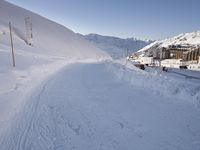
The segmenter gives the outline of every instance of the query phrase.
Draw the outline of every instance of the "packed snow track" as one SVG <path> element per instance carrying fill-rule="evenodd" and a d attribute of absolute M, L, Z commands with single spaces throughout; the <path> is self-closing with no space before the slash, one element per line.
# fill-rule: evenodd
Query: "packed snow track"
<path fill-rule="evenodd" d="M 1 150 L 134 150 L 200 150 L 200 111 L 185 103 L 174 102 L 164 98 L 163 96 L 154 94 L 149 90 L 142 88 L 118 78 L 111 68 L 118 68 L 122 69 L 120 65 L 103 63 L 90 64 L 79 63 L 67 66 L 52 77 L 44 84 L 40 85 L 31 95 L 27 103 L 13 121 L 11 127 L 6 134 L 0 137 Z"/>

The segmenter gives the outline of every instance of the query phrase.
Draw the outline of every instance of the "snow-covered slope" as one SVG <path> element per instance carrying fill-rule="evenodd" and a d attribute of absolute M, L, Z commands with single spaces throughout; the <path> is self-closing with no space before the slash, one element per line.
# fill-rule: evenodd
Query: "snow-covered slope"
<path fill-rule="evenodd" d="M 154 41 L 147 40 L 147 41 L 140 40 L 133 38 L 129 38 L 125 39 L 114 37 L 108 36 L 104 36 L 96 34 L 87 34 L 89 35 L 84 35 L 83 37 L 91 42 L 106 52 L 110 54 L 110 56 L 114 58 L 115 59 L 117 59 L 125 57 L 127 54 L 127 50 L 129 50 L 129 54 L 130 54 L 140 49 Z"/>
<path fill-rule="evenodd" d="M 177 46 L 178 45 L 185 46 L 189 47 L 198 46 L 200 45 L 200 31 L 196 31 L 196 32 L 187 33 L 183 33 L 177 36 L 167 39 L 159 41 L 155 41 L 155 42 L 150 44 L 143 48 L 138 51 L 140 53 L 147 53 L 151 51 L 155 51 L 161 49 L 159 48 L 165 47 L 167 48 L 168 46 L 173 45 Z"/>
<path fill-rule="evenodd" d="M 47 55 L 47 54 L 55 56 L 59 56 L 71 58 L 71 57 L 76 58 L 98 58 L 106 55 L 102 51 L 91 44 L 81 37 L 76 35 L 75 33 L 63 26 L 51 21 L 31 12 L 11 4 L 3 0 L 0 0 L 0 31 L 1 37 L 7 40 L 8 28 L 8 24 L 9 20 L 13 26 L 14 37 L 15 35 L 14 43 L 20 44 L 24 44 L 26 39 L 25 24 L 25 18 L 29 17 L 31 21 L 33 28 L 33 48 L 29 48 L 29 51 L 43 54 Z M 9 43 L 3 40 L 4 44 L 8 45 Z M 3 32 L 7 35 L 2 35 Z M 2 40 L 1 38 L 1 44 Z"/>

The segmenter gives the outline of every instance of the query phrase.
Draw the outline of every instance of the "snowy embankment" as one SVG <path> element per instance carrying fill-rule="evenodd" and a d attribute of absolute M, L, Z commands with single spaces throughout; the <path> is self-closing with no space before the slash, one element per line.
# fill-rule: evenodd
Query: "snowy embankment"
<path fill-rule="evenodd" d="M 110 66 L 119 78 L 120 79 L 124 79 L 134 85 L 142 88 L 147 89 L 157 95 L 159 95 L 173 101 L 175 100 L 188 103 L 194 105 L 198 107 L 200 106 L 200 83 L 199 72 L 184 72 L 183 74 L 179 73 L 182 71 L 172 70 L 172 69 L 168 72 L 163 72 L 161 68 L 146 68 L 145 72 L 140 70 L 141 69 L 136 68 L 130 63 L 129 62 L 126 66 L 131 70 L 123 69 L 117 69 L 116 71 L 115 65 L 110 65 Z M 117 63 L 122 63 L 119 61 L 117 61 Z"/>

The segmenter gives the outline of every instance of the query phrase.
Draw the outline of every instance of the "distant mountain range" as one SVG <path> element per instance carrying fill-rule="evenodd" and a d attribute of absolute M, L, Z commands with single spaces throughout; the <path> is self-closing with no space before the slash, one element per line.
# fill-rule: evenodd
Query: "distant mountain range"
<path fill-rule="evenodd" d="M 130 54 L 134 52 L 139 50 L 140 49 L 153 42 L 154 41 L 149 40 L 143 41 L 145 40 L 141 40 L 134 38 L 130 38 L 124 39 L 116 37 L 108 36 L 104 36 L 96 34 L 90 34 L 86 35 L 80 35 L 82 36 L 87 40 L 91 42 L 99 48 L 105 51 L 114 59 L 119 59 L 125 57 L 127 54 L 127 49 L 129 53 Z"/>

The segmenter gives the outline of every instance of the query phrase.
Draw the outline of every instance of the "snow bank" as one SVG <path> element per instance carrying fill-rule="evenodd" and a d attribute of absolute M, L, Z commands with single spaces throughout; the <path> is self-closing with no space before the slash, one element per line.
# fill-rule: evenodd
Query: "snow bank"
<path fill-rule="evenodd" d="M 108 68 L 114 72 L 119 79 L 124 79 L 128 82 L 134 85 L 150 91 L 157 95 L 158 95 L 162 96 L 166 98 L 170 101 L 177 101 L 190 104 L 197 106 L 200 106 L 200 81 L 198 80 L 193 81 L 180 79 L 181 78 L 174 78 L 165 74 L 162 74 L 162 70 L 158 71 L 155 70 L 151 72 L 141 71 L 143 70 L 139 71 L 137 70 L 139 69 L 130 64 L 128 69 L 125 67 L 121 67 L 117 64 L 113 65 L 108 65 Z"/>

